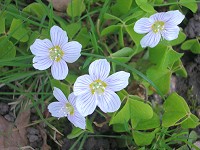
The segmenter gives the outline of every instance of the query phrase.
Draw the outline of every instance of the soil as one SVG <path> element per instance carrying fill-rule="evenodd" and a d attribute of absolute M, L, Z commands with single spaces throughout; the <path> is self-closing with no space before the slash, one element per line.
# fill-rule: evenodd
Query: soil
<path fill-rule="evenodd" d="M 184 97 L 186 99 L 190 106 L 194 105 L 199 106 L 200 104 L 200 61 L 200 55 L 196 55 L 190 52 L 185 52 L 185 53 L 182 58 L 182 62 L 188 74 L 188 76 L 187 78 L 177 77 L 176 88 L 177 93 Z M 188 38 L 188 39 L 200 36 L 200 4 L 198 4 L 198 9 L 197 13 L 193 15 L 193 16 L 189 21 L 187 25 L 184 30 Z M 197 115 L 198 114 L 198 110 L 196 110 Z"/>
<path fill-rule="evenodd" d="M 198 10 L 196 14 L 194 14 L 194 16 L 190 19 L 189 20 L 188 24 L 184 30 L 188 38 L 194 38 L 200 36 L 200 4 L 198 4 Z"/>
<path fill-rule="evenodd" d="M 38 130 L 38 126 L 33 126 L 26 128 L 26 133 L 28 141 L 28 145 L 35 149 L 35 150 L 39 149 L 38 150 L 42 147 L 43 143 L 43 138 L 41 134 L 39 128 Z M 16 118 L 11 110 L 9 105 L 6 103 L 1 102 L 0 105 L 0 115 L 4 117 L 8 122 L 10 122 L 14 124 L 16 120 Z M 35 121 L 33 120 L 31 120 L 31 118 L 35 118 L 35 120 L 36 120 L 40 118 L 38 117 L 39 116 L 35 117 L 33 117 L 37 115 L 32 111 L 30 119 L 30 122 L 31 121 Z"/>

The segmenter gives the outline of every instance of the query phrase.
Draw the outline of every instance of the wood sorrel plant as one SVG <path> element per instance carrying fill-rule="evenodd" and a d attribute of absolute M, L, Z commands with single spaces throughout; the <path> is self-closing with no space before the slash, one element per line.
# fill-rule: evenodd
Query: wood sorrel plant
<path fill-rule="evenodd" d="M 181 61 L 183 54 L 174 50 L 173 46 L 177 46 L 185 42 L 186 36 L 178 25 L 183 21 L 184 17 L 190 10 L 196 13 L 197 7 L 197 3 L 192 0 L 188 6 L 186 1 L 182 0 L 172 3 L 164 3 L 164 0 L 157 1 L 137 0 L 128 0 L 125 2 L 121 0 L 114 1 L 108 0 L 96 0 L 92 1 L 74 0 L 67 6 L 67 10 L 63 18 L 54 13 L 52 4 L 46 5 L 39 0 L 26 6 L 19 3 L 13 2 L 1 3 L 0 34 L 0 63 L 3 67 L 1 70 L 0 83 L 7 86 L 20 94 L 25 91 L 27 86 L 30 86 L 29 91 L 23 94 L 33 103 L 29 107 L 34 107 L 41 118 L 48 126 L 58 132 L 52 124 L 53 122 L 44 119 L 43 114 L 45 103 L 48 103 L 48 109 L 52 116 L 58 118 L 67 117 L 74 127 L 68 138 L 75 138 L 82 139 L 82 143 L 89 136 L 94 136 L 94 130 L 92 127 L 94 112 L 95 111 L 105 117 L 109 125 L 113 127 L 113 131 L 125 136 L 125 138 L 113 135 L 113 137 L 121 139 L 121 143 L 127 143 L 137 149 L 170 149 L 185 146 L 196 148 L 192 141 L 186 138 L 190 136 L 189 129 L 194 128 L 199 125 L 199 119 L 191 112 L 189 107 L 184 99 L 176 93 L 170 93 L 170 81 L 172 74 L 184 77 L 187 77 L 187 73 Z M 155 107 L 155 100 L 148 100 L 148 97 L 154 94 L 158 94 L 161 98 L 162 102 L 159 107 Z M 153 6 L 166 6 L 171 6 L 167 12 L 156 12 Z M 142 87 L 142 92 L 136 92 L 133 85 L 137 81 L 137 87 Z M 196 39 L 195 48 L 199 46 L 199 41 Z M 52 93 L 58 101 L 52 98 Z M 51 66 L 51 73 L 47 69 Z M 37 106 L 41 103 L 42 109 Z M 200 54 L 200 50 L 194 52 Z M 57 124 L 61 120 L 55 120 Z M 108 135 L 98 135 L 106 137 Z M 71 63 L 68 70 L 68 64 Z M 9 71 L 3 71 L 4 68 Z M 100 111 L 95 108 L 99 107 Z M 12 67 L 12 69 L 6 67 Z"/>

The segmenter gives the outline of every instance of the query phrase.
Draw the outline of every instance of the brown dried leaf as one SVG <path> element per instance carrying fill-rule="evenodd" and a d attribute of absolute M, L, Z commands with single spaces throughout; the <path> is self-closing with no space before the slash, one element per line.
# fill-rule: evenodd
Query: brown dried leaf
<path fill-rule="evenodd" d="M 43 140 L 42 150 L 50 150 L 51 149 L 49 145 L 47 143 L 47 137 L 46 133 L 42 127 L 38 126 L 37 127 L 39 130 Z"/>
<path fill-rule="evenodd" d="M 20 113 L 17 118 L 15 124 L 12 123 L 7 121 L 3 116 L 0 116 L 0 135 L 1 133 L 0 140 L 0 149 L 7 150 L 18 150 L 20 146 L 21 147 L 26 146 L 28 143 L 26 135 L 26 127 L 28 124 L 30 117 L 30 110 L 28 110 Z"/>

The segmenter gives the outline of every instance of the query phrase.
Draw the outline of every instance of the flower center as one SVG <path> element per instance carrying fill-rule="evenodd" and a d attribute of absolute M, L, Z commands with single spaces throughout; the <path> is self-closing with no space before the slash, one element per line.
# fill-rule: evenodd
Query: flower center
<path fill-rule="evenodd" d="M 58 61 L 57 62 L 61 60 L 61 59 L 64 54 L 64 53 L 59 46 L 56 46 L 52 47 L 50 50 L 49 48 L 50 54 L 50 59 L 54 61 Z"/>
<path fill-rule="evenodd" d="M 157 21 L 151 26 L 153 27 L 151 27 L 153 32 L 156 33 L 163 30 L 164 28 L 165 23 L 162 21 Z"/>
<path fill-rule="evenodd" d="M 74 113 L 74 108 L 70 103 L 66 103 L 66 108 L 70 115 L 73 115 Z"/>
<path fill-rule="evenodd" d="M 107 85 L 106 83 L 100 80 L 96 80 L 89 85 L 91 90 L 92 94 L 96 94 L 94 93 L 100 94 L 104 93 L 105 89 Z"/>

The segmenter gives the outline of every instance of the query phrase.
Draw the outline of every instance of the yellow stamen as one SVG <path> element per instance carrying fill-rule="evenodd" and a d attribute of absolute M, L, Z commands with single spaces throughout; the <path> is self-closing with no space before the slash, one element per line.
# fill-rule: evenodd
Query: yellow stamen
<path fill-rule="evenodd" d="M 96 80 L 89 85 L 91 90 L 92 94 L 96 94 L 94 93 L 100 94 L 104 93 L 105 89 L 107 85 L 106 83 L 100 80 Z"/>
<path fill-rule="evenodd" d="M 153 32 L 156 33 L 157 33 L 163 30 L 164 28 L 165 23 L 162 21 L 156 21 L 151 27 Z"/>
<path fill-rule="evenodd" d="M 50 59 L 54 61 L 59 62 L 63 56 L 64 54 L 63 50 L 58 46 L 56 46 L 52 47 L 50 50 L 49 48 L 50 54 Z"/>
<path fill-rule="evenodd" d="M 70 115 L 73 115 L 74 113 L 74 108 L 70 103 L 66 103 L 66 108 Z"/>

